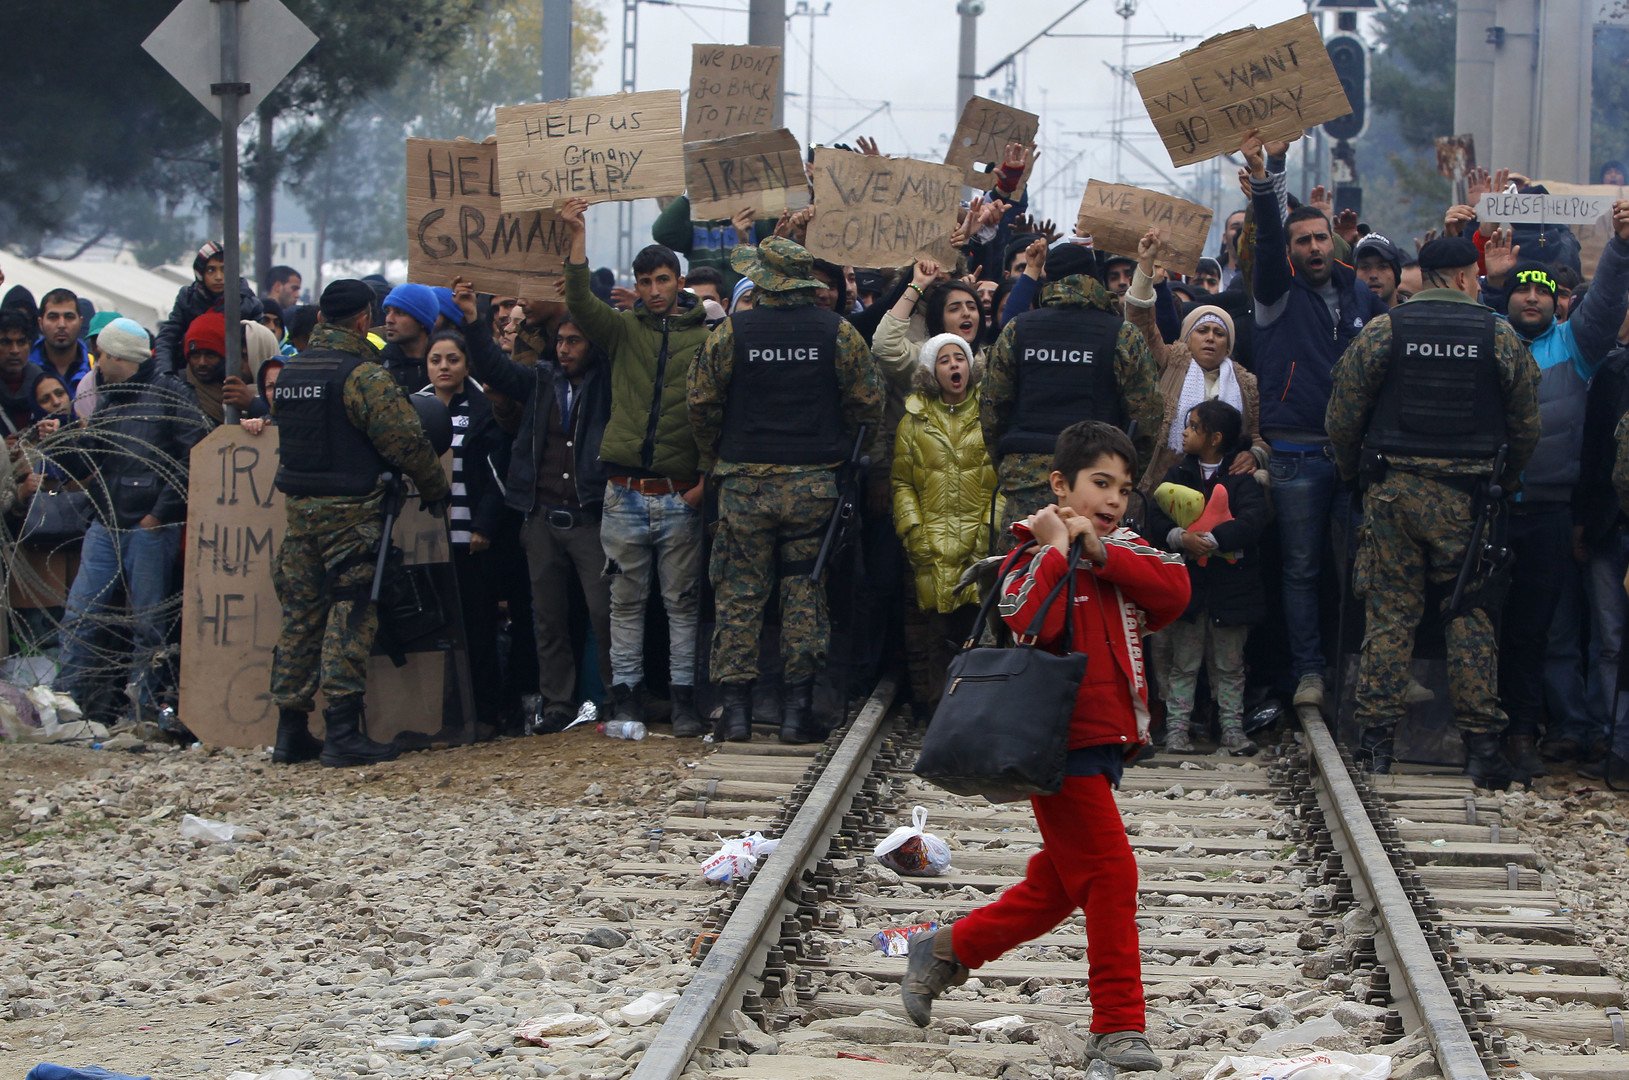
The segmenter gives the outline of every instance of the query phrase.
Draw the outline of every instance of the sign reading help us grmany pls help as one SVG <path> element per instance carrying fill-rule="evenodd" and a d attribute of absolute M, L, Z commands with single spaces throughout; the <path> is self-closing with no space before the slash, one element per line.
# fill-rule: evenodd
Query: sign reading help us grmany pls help
<path fill-rule="evenodd" d="M 592 202 L 623 201 L 682 194 L 685 188 L 681 110 L 678 90 L 665 90 L 564 100 L 498 108 L 497 119 L 499 192 L 504 213 L 554 209 L 569 198 L 582 198 Z"/>

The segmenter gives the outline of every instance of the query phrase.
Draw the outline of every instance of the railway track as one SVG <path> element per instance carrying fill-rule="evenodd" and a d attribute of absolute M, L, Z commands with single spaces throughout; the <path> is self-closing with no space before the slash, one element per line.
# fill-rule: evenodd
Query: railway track
<path fill-rule="evenodd" d="M 1498 801 L 1459 776 L 1368 777 L 1351 769 L 1317 715 L 1303 716 L 1303 730 L 1255 760 L 1156 757 L 1126 772 L 1119 799 L 1140 867 L 1140 922 L 1150 1039 L 1174 1075 L 1197 1077 L 1227 1053 L 1279 1056 L 1278 1046 L 1394 1054 L 1395 1078 L 1465 1080 L 1528 1074 L 1541 1080 L 1629 1078 L 1620 984 L 1608 976 L 1548 885 L 1539 854 L 1501 820 Z M 1026 804 L 995 806 L 941 792 L 910 775 L 919 736 L 894 720 L 892 681 L 884 680 L 853 722 L 820 747 L 792 748 L 765 741 L 721 746 L 700 761 L 685 793 L 650 839 L 648 857 L 613 870 L 616 884 L 584 892 L 637 903 L 636 934 L 690 929 L 695 974 L 634 1070 L 634 1080 L 692 1077 L 901 1077 L 949 1071 L 982 1076 L 1045 1075 L 1078 1059 L 1089 1016 L 1081 918 L 975 972 L 975 979 L 939 999 L 926 1031 L 905 1021 L 896 990 L 906 960 L 877 952 L 870 937 L 884 928 L 958 918 L 1016 879 L 1039 840 Z M 873 860 L 870 849 L 919 805 L 927 807 L 930 830 L 951 843 L 953 867 L 943 877 L 902 879 Z M 701 881 L 696 866 L 725 837 L 745 831 L 781 838 L 750 879 L 723 888 Z"/>

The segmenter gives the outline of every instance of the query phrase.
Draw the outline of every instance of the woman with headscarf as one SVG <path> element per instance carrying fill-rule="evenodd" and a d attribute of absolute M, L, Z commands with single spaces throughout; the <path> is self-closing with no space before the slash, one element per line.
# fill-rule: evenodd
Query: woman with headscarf
<path fill-rule="evenodd" d="M 1236 454 L 1227 464 L 1228 472 L 1237 475 L 1254 473 L 1265 486 L 1268 448 L 1259 431 L 1259 391 L 1255 377 L 1230 358 L 1236 337 L 1232 317 L 1220 307 L 1206 305 L 1194 308 L 1184 319 L 1177 342 L 1165 344 L 1156 326 L 1154 285 L 1155 259 L 1160 243 L 1160 230 L 1151 228 L 1138 244 L 1138 263 L 1131 287 L 1123 300 L 1127 320 L 1141 330 L 1155 356 L 1160 371 L 1159 386 L 1165 407 L 1154 454 L 1138 485 L 1146 497 L 1181 456 L 1186 414 L 1201 401 L 1219 399 L 1235 407 L 1242 414 L 1244 437 L 1252 449 Z"/>

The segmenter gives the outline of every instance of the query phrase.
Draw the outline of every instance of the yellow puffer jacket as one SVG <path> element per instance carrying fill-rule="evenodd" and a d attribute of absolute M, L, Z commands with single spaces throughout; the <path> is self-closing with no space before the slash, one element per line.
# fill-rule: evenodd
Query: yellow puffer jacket
<path fill-rule="evenodd" d="M 963 403 L 947 407 L 937 395 L 911 393 L 897 431 L 891 476 L 895 527 L 905 546 L 914 573 L 917 603 L 922 610 L 946 613 L 979 599 L 975 585 L 958 590 L 956 584 L 966 568 L 991 552 L 991 499 L 997 482 L 980 427 L 976 386 Z M 995 520 L 1000 521 L 1001 508 L 997 506 Z"/>

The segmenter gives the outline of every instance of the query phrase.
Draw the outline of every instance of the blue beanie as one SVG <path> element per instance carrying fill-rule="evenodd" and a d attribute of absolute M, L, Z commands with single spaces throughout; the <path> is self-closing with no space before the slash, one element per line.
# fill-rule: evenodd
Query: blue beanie
<path fill-rule="evenodd" d="M 438 306 L 439 314 L 447 319 L 453 328 L 461 328 L 465 322 L 464 313 L 455 301 L 453 290 L 447 287 L 432 287 Z"/>
<path fill-rule="evenodd" d="M 384 298 L 382 307 L 394 307 L 418 321 L 427 333 L 433 330 L 439 313 L 438 300 L 432 287 L 419 284 L 406 283 L 394 287 Z"/>
<path fill-rule="evenodd" d="M 732 312 L 736 305 L 745 292 L 756 287 L 754 283 L 748 278 L 743 276 L 738 280 L 733 289 L 730 301 L 730 308 Z"/>

